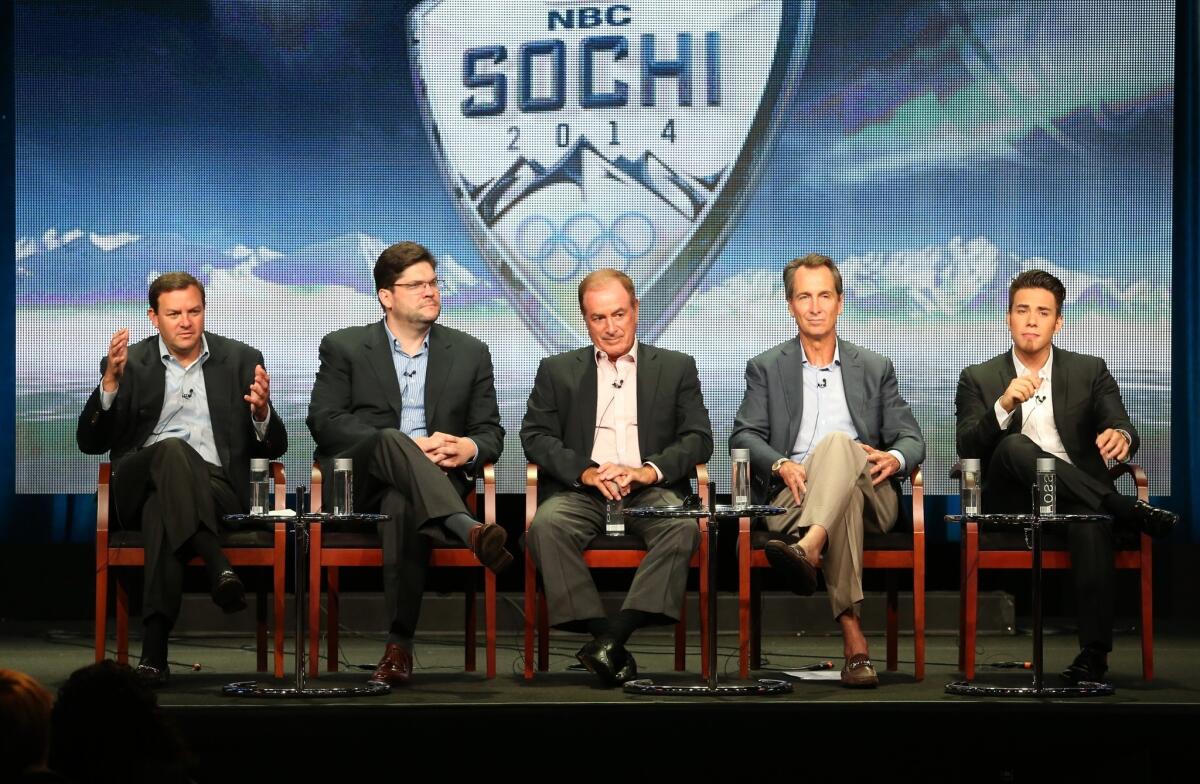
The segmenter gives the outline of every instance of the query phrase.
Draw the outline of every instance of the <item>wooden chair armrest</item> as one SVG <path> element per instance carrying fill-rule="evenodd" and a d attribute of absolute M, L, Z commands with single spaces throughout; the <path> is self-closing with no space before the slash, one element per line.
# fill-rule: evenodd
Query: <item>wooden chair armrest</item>
<path fill-rule="evenodd" d="M 102 462 L 98 470 L 97 493 L 97 519 L 96 528 L 97 532 L 109 530 L 109 499 L 112 470 L 111 462 Z"/>
<path fill-rule="evenodd" d="M 484 510 L 483 523 L 496 523 L 496 502 L 497 498 L 496 469 L 495 463 L 489 462 L 484 465 L 482 471 L 482 478 L 484 490 Z"/>
<path fill-rule="evenodd" d="M 525 493 L 526 499 L 526 513 L 525 528 L 527 532 L 531 525 L 537 509 L 538 471 L 538 464 L 531 463 L 527 463 L 526 489 Z"/>
<path fill-rule="evenodd" d="M 708 469 L 706 463 L 700 463 L 695 466 L 695 474 L 697 485 L 697 494 L 701 500 L 701 504 L 705 506 L 709 506 L 712 500 L 710 497 L 710 479 Z"/>
<path fill-rule="evenodd" d="M 923 476 L 922 467 L 918 464 L 910 473 L 910 479 L 912 490 L 912 524 L 914 534 L 924 532 L 925 522 Z"/>
<path fill-rule="evenodd" d="M 314 513 L 322 511 L 322 488 L 323 478 L 321 470 L 318 463 L 314 461 L 310 476 L 309 511 Z"/>
<path fill-rule="evenodd" d="M 287 497 L 286 475 L 284 465 L 281 461 L 271 461 L 270 467 L 275 487 L 275 493 L 274 510 L 280 510 L 286 509 Z"/>
<path fill-rule="evenodd" d="M 1135 484 L 1137 497 L 1141 500 L 1148 502 L 1149 497 L 1148 482 L 1148 478 L 1143 468 L 1140 464 L 1130 463 L 1117 463 L 1109 469 L 1110 476 L 1114 481 L 1122 475 L 1127 474 L 1133 478 Z"/>

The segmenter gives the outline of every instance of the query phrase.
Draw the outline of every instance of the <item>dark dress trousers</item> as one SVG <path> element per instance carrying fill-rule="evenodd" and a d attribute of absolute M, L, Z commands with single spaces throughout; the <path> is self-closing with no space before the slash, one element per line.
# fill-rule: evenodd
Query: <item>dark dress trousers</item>
<path fill-rule="evenodd" d="M 1098 433 L 1111 427 L 1130 434 L 1130 456 L 1138 450 L 1139 437 L 1124 406 L 1118 386 L 1103 359 L 1054 347 L 1051 380 L 1054 423 L 1071 462 L 1056 459 L 1059 512 L 1103 513 L 1102 499 L 1116 490 L 1095 442 Z M 993 408 L 1016 374 L 1011 351 L 1007 351 L 989 360 L 962 370 L 956 391 L 956 436 L 958 457 L 982 460 L 984 510 L 991 512 L 1028 513 L 1032 507 L 1031 487 L 1034 481 L 1036 458 L 1051 456 L 1022 433 L 1022 410 L 1018 406 L 1006 428 L 1000 429 Z M 1079 523 L 1067 527 L 1079 616 L 1080 645 L 1111 651 L 1113 610 L 1114 547 L 1112 523 Z"/>
<path fill-rule="evenodd" d="M 145 550 L 145 615 L 161 614 L 173 622 L 178 615 L 182 593 L 183 565 L 191 554 L 182 550 L 201 525 L 216 535 L 222 515 L 248 511 L 250 462 L 252 458 L 276 458 L 287 452 L 287 432 L 273 405 L 264 437 L 260 441 L 253 426 L 249 404 L 243 399 L 254 380 L 255 366 L 264 364 L 262 353 L 243 343 L 205 331 L 210 355 L 202 366 L 213 438 L 221 466 L 210 465 L 184 440 L 171 438 L 143 448 L 158 422 L 164 404 L 166 370 L 159 353 L 157 333 L 129 346 L 127 364 L 111 407 L 106 411 L 101 409 L 99 384 L 89 397 L 77 424 L 77 444 L 86 454 L 109 454 L 114 468 L 112 482 L 114 517 L 119 527 L 142 530 Z M 101 362 L 102 374 L 107 365 L 107 356 Z"/>
<path fill-rule="evenodd" d="M 307 423 L 317 445 L 316 457 L 326 478 L 331 476 L 333 457 L 351 457 L 354 461 L 354 509 L 383 512 L 390 520 L 379 527 L 384 560 L 383 574 L 386 602 L 393 630 L 411 637 L 416 630 L 431 544 L 447 540 L 444 527 L 429 523 L 466 510 L 463 499 L 475 479 L 466 466 L 447 473 L 433 464 L 399 428 L 403 397 L 395 369 L 391 336 L 382 322 L 339 330 L 327 335 L 320 344 L 320 365 L 312 392 Z M 479 449 L 470 469 L 497 460 L 502 450 L 504 434 L 496 398 L 491 355 L 485 343 L 460 331 L 434 323 L 430 332 L 424 395 L 426 430 L 471 438 Z M 329 509 L 332 483 L 326 481 L 324 504 Z"/>
<path fill-rule="evenodd" d="M 527 459 L 539 466 L 539 512 L 531 528 L 529 545 L 544 580 L 551 623 L 558 625 L 601 617 L 605 614 L 580 551 L 602 530 L 603 502 L 598 492 L 577 482 L 584 469 L 597 464 L 591 459 L 597 421 L 597 372 L 594 346 L 546 357 L 539 366 L 521 429 L 521 440 Z M 627 497 L 627 505 L 679 503 L 690 491 L 688 480 L 696 464 L 709 461 L 713 447 L 711 427 L 693 357 L 639 342 L 637 350 L 637 387 L 638 437 L 641 461 L 655 464 L 663 474 L 663 482 Z M 649 552 L 635 576 L 624 606 L 676 620 L 685 588 L 687 565 L 699 541 L 694 521 L 658 519 L 654 521 L 627 521 L 627 530 L 645 539 Z M 562 518 L 550 513 L 558 503 L 564 507 Z"/>

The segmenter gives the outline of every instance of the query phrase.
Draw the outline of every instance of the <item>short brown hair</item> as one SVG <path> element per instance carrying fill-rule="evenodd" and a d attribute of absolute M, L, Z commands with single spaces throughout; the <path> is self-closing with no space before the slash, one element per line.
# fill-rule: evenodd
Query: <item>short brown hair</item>
<path fill-rule="evenodd" d="M 1061 315 L 1066 293 L 1065 285 L 1057 277 L 1050 273 L 1039 269 L 1032 269 L 1021 273 L 1014 278 L 1009 288 L 1009 301 L 1008 308 L 1011 312 L 1016 292 L 1022 289 L 1038 288 L 1047 290 L 1054 296 L 1056 304 L 1056 315 Z"/>
<path fill-rule="evenodd" d="M 9 776 L 15 776 L 29 766 L 46 764 L 48 750 L 53 695 L 35 679 L 24 673 L 13 670 L 0 669 L 0 779 L 9 780 Z"/>
<path fill-rule="evenodd" d="M 796 271 L 800 268 L 814 269 L 822 267 L 829 269 L 834 279 L 835 291 L 840 297 L 843 293 L 843 285 L 841 273 L 834 262 L 830 257 L 817 253 L 809 253 L 804 256 L 790 260 L 783 270 L 783 280 L 787 297 L 790 301 L 792 297 L 793 282 Z"/>
<path fill-rule="evenodd" d="M 601 268 L 592 272 L 583 278 L 578 287 L 578 297 L 581 313 L 584 312 L 583 303 L 584 296 L 587 291 L 594 288 L 599 288 L 612 281 L 618 281 L 628 293 L 632 302 L 637 302 L 633 281 L 624 273 L 611 268 Z"/>
<path fill-rule="evenodd" d="M 377 291 L 390 288 L 406 269 L 418 263 L 429 263 L 436 272 L 437 261 L 430 251 L 421 244 L 410 241 L 401 241 L 390 246 L 381 253 L 374 267 L 373 275 Z"/>
<path fill-rule="evenodd" d="M 159 276 L 151 283 L 148 293 L 148 299 L 151 309 L 158 313 L 158 301 L 161 294 L 173 291 L 184 290 L 193 286 L 198 288 L 203 303 L 205 303 L 205 289 L 198 279 L 185 271 L 165 273 Z"/>

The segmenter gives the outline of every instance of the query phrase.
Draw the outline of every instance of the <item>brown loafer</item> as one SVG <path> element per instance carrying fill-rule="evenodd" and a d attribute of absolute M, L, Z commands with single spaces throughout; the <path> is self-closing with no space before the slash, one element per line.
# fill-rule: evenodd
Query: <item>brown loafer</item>
<path fill-rule="evenodd" d="M 770 540 L 764 549 L 768 561 L 773 568 L 786 576 L 790 589 L 798 595 L 807 596 L 814 594 L 817 588 L 817 569 L 808 559 L 804 548 L 798 543 L 789 544 L 780 540 Z"/>
<path fill-rule="evenodd" d="M 842 685 L 852 688 L 875 688 L 878 684 L 878 676 L 869 657 L 865 652 L 849 657 L 840 675 Z"/>
<path fill-rule="evenodd" d="M 409 685 L 411 679 L 413 664 L 412 651 L 397 644 L 388 644 L 382 657 L 369 681 L 373 683 L 382 683 L 392 687 Z"/>
<path fill-rule="evenodd" d="M 497 524 L 484 522 L 470 531 L 468 545 L 478 560 L 487 568 L 495 573 L 499 573 L 509 566 L 514 558 L 505 548 L 507 535 L 505 529 Z"/>

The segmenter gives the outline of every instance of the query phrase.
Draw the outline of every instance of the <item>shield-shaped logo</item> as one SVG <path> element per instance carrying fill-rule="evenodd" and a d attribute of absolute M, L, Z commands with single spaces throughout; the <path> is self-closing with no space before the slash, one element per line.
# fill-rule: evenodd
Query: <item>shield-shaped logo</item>
<path fill-rule="evenodd" d="M 781 119 L 787 89 L 796 83 L 808 54 L 814 3 L 759 0 L 688 3 L 667 1 L 605 4 L 551 0 L 498 3 L 487 0 L 425 0 L 409 14 L 411 64 L 424 121 L 449 190 L 474 241 L 524 321 L 549 351 L 564 351 L 587 343 L 577 304 L 576 285 L 585 274 L 601 266 L 621 269 L 633 279 L 641 300 L 639 334 L 650 341 L 660 335 L 714 261 L 750 197 Z"/>

